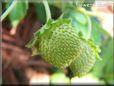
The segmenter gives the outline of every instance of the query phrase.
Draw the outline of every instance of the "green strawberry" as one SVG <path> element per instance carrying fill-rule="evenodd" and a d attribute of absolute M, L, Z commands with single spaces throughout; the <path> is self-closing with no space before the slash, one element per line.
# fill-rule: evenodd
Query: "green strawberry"
<path fill-rule="evenodd" d="M 81 48 L 80 41 L 78 34 L 75 29 L 73 29 L 71 25 L 70 20 L 66 19 L 59 19 L 55 21 L 51 20 L 49 20 L 48 23 L 41 28 L 40 31 L 36 32 L 34 35 L 33 41 L 32 39 L 27 46 L 28 48 L 32 48 L 33 54 L 34 55 L 40 54 L 44 60 L 53 65 L 59 68 L 63 68 L 68 67 L 71 63 L 73 61 L 78 58 L 81 52 Z"/>
<path fill-rule="evenodd" d="M 99 51 L 97 47 L 93 44 L 91 40 L 88 40 L 88 41 L 84 39 L 79 40 L 81 41 L 82 48 L 83 48 L 81 52 L 80 56 L 79 56 L 72 62 L 70 66 L 69 66 L 74 76 L 79 76 L 80 77 L 86 74 L 91 70 L 95 63 L 96 59 L 96 57 L 99 57 L 98 54 Z"/>

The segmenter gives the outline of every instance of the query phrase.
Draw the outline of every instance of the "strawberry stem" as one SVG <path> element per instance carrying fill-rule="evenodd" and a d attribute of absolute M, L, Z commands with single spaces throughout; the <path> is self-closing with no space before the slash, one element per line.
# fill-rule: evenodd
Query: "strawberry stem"
<path fill-rule="evenodd" d="M 49 6 L 47 2 L 47 0 L 43 0 L 43 3 L 45 8 L 47 20 L 47 22 L 50 18 L 51 20 L 51 14 Z"/>
<path fill-rule="evenodd" d="M 79 7 L 77 10 L 84 14 L 86 16 L 88 23 L 88 34 L 86 38 L 87 39 L 89 39 L 91 35 L 92 29 L 92 25 L 90 17 L 88 14 L 88 12 L 83 8 Z"/>
<path fill-rule="evenodd" d="M 88 22 L 88 32 L 87 39 L 89 39 L 91 35 L 92 29 L 92 25 L 90 17 L 87 15 L 86 15 Z"/>

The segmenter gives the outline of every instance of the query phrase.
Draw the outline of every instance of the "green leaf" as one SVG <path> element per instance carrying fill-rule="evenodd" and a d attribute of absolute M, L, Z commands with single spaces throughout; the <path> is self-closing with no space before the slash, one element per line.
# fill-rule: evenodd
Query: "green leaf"
<path fill-rule="evenodd" d="M 70 8 L 64 13 L 63 17 L 66 18 L 71 18 L 72 20 L 72 25 L 78 32 L 81 31 L 85 38 L 87 36 L 88 32 L 88 27 L 87 22 L 88 22 L 85 15 L 84 15 L 80 12 L 75 10 L 75 9 Z"/>
<path fill-rule="evenodd" d="M 88 22 L 86 18 L 83 14 L 84 13 L 82 13 L 78 11 L 73 8 L 68 8 L 64 13 L 63 17 L 66 18 L 71 18 L 72 20 L 72 25 L 76 30 L 80 32 L 80 30 L 85 38 L 86 38 L 88 34 L 88 23 L 87 25 Z M 97 17 L 91 17 L 92 27 L 91 38 L 95 44 L 96 45 L 100 46 L 104 40 L 106 40 L 109 36 L 109 34 L 105 31 L 101 25 L 102 24 L 98 21 Z"/>
<path fill-rule="evenodd" d="M 42 3 L 34 3 L 35 9 L 37 16 L 38 19 L 44 24 L 46 20 L 46 16 L 45 9 Z"/>
<path fill-rule="evenodd" d="M 96 17 L 91 17 L 92 25 L 92 30 L 91 37 L 94 42 L 96 45 L 101 46 L 104 40 L 108 39 L 109 35 L 103 28 L 101 25 L 101 24 Z"/>
<path fill-rule="evenodd" d="M 101 52 L 100 56 L 102 59 L 102 61 L 98 61 L 95 65 L 94 69 L 93 70 L 93 74 L 98 77 L 104 79 L 108 84 L 112 84 L 113 82 L 113 76 L 114 72 L 113 67 L 113 61 L 114 63 L 113 58 L 114 60 L 113 53 L 113 38 L 110 37 L 106 40 L 105 40 L 101 47 Z"/>
<path fill-rule="evenodd" d="M 70 8 L 67 10 L 66 11 L 64 14 L 65 19 L 66 18 L 70 17 L 74 20 L 83 25 L 87 24 L 87 19 L 85 15 L 78 11 L 74 9 Z"/>
<path fill-rule="evenodd" d="M 27 12 L 28 8 L 28 1 L 24 1 L 26 2 L 18 2 L 15 6 L 14 8 L 9 15 L 9 17 L 12 23 L 13 27 L 14 27 L 18 24 L 20 20 L 24 18 Z"/>
<path fill-rule="evenodd" d="M 113 76 L 114 72 L 113 67 L 114 69 L 113 64 L 114 60 L 112 59 L 114 59 L 113 54 L 113 38 L 110 38 L 106 41 L 108 42 L 104 42 L 106 43 L 102 46 L 101 50 L 102 49 L 101 57 L 103 58 L 103 62 L 102 65 L 103 69 L 102 72 L 103 70 L 103 75 L 102 76 L 105 80 L 106 81 L 109 83 L 113 83 L 114 85 L 113 79 L 114 77 Z"/>
<path fill-rule="evenodd" d="M 75 18 L 77 21 L 78 22 L 81 24 L 85 25 L 87 23 L 87 19 L 86 19 L 85 15 L 79 12 L 76 12 L 75 14 Z"/>

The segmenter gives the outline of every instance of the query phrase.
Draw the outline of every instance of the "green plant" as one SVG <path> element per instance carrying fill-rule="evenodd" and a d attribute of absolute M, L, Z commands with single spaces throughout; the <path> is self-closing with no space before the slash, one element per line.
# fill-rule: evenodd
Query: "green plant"
<path fill-rule="evenodd" d="M 36 55 L 41 54 L 42 58 L 43 58 L 49 63 L 61 69 L 68 67 L 72 70 L 73 74 L 73 78 L 75 76 L 82 76 L 86 74 L 90 71 L 95 76 L 100 79 L 102 79 L 107 83 L 113 83 L 113 64 L 112 66 L 113 60 L 113 48 L 112 50 L 113 44 L 113 37 L 110 36 L 103 28 L 97 17 L 96 13 L 92 12 L 91 11 L 91 6 L 87 7 L 81 6 L 81 4 L 91 4 L 96 0 L 82 0 L 78 1 L 72 0 L 67 2 L 69 3 L 65 3 L 64 0 L 48 0 L 48 2 L 43 1 L 43 3 L 31 3 L 34 5 L 37 18 L 42 24 L 46 23 L 41 29 L 34 33 L 34 35 L 30 42 L 27 45 L 28 48 L 32 48 L 33 55 Z M 30 4 L 29 0 L 21 1 L 17 4 L 17 0 L 10 0 L 5 4 L 6 6 L 6 10 L 1 16 L 1 21 L 8 18 L 11 21 L 12 27 L 16 27 L 17 25 L 27 14 L 28 9 Z M 96 57 L 99 57 L 98 54 L 99 51 L 96 46 L 97 46 L 100 47 L 101 51 L 100 56 L 103 60 L 104 61 L 97 61 L 96 63 Z M 58 13 L 57 13 L 55 8 L 59 9 L 61 15 L 58 19 L 54 17 L 56 20 L 52 19 L 54 14 L 60 14 Z M 48 4 L 49 2 L 50 7 L 52 8 L 50 14 L 50 12 Z M 11 5 L 9 2 L 11 2 L 12 1 Z M 93 40 L 91 43 L 91 39 Z M 72 42 L 73 40 L 73 43 L 69 43 Z M 46 11 L 46 16 L 45 14 Z M 96 45 L 95 47 L 94 44 Z"/>
<path fill-rule="evenodd" d="M 100 57 L 98 55 L 98 53 L 99 52 L 96 47 L 92 42 L 88 41 L 89 38 L 91 34 L 91 22 L 89 18 L 84 11 L 82 12 L 86 15 L 88 22 L 89 20 L 88 26 L 89 30 L 88 34 L 89 34 L 87 38 L 86 39 L 81 37 L 80 31 L 79 33 L 74 29 L 73 28 L 69 20 L 70 19 L 66 19 L 60 18 L 59 19 L 52 21 L 50 11 L 48 5 L 46 1 L 45 1 L 43 2 L 46 10 L 47 17 L 47 21 L 46 23 L 41 29 L 34 33 L 34 37 L 33 38 L 27 45 L 28 48 L 32 48 L 33 55 L 35 55 L 40 54 L 45 60 L 46 61 L 51 64 L 61 69 L 65 68 L 71 65 L 71 70 L 74 72 L 74 76 L 76 74 L 75 73 L 79 73 L 77 75 L 79 76 L 84 74 L 88 72 L 92 68 L 95 61 L 96 57 Z M 76 68 L 72 66 L 77 66 L 77 68 Z M 87 63 L 86 61 L 87 59 Z M 81 66 L 81 70 L 80 68 Z M 73 62 L 74 61 L 76 62 Z"/>
<path fill-rule="evenodd" d="M 96 48 L 89 39 L 88 41 L 84 39 L 79 40 L 82 41 L 80 43 L 83 49 L 82 48 L 81 53 L 78 57 L 78 58 L 75 59 L 70 65 L 71 66 L 69 66 L 74 75 L 75 76 L 79 76 L 80 77 L 88 73 L 92 68 L 95 63 L 96 59 L 97 55 L 98 57 L 97 51 L 99 50 L 96 50 Z"/>

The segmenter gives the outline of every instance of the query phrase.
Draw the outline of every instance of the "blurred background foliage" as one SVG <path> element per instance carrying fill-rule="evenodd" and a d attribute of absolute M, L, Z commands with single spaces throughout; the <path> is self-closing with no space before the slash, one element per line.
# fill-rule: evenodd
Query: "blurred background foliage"
<path fill-rule="evenodd" d="M 85 80 L 89 80 L 89 81 L 93 80 L 93 83 L 97 83 L 97 84 L 101 83 L 108 84 L 114 84 L 113 80 L 114 78 L 113 76 L 114 72 L 113 62 L 114 58 L 113 53 L 113 36 L 112 36 L 102 27 L 101 22 L 102 21 L 99 21 L 98 17 L 93 15 L 91 17 L 89 14 L 90 21 L 91 19 L 92 28 L 91 37 L 95 44 L 99 46 L 101 50 L 100 56 L 102 59 L 102 61 L 96 61 L 96 63 L 92 70 L 85 76 L 80 78 L 74 77 L 75 78 L 70 78 L 67 76 L 66 76 L 64 72 L 58 71 L 58 69 L 54 68 L 52 69 L 53 73 L 51 76 L 50 80 L 51 84 L 64 82 L 64 84 L 73 83 L 79 83 L 77 82 L 83 83 L 87 83 L 83 81 Z M 75 30 L 80 31 L 83 33 L 84 37 L 86 37 L 88 33 L 88 20 L 86 16 L 83 12 L 79 11 L 78 8 L 82 8 L 86 10 L 84 11 L 88 11 L 92 12 L 92 8 L 91 10 L 92 5 L 90 6 L 82 6 L 82 4 L 86 4 L 84 5 L 90 4 L 94 4 L 95 0 L 66 0 L 68 1 L 60 0 L 48 0 L 49 6 L 50 6 L 51 14 L 53 19 L 57 19 L 58 17 L 62 15 L 63 18 L 71 18 L 72 20 L 72 24 Z M 15 6 L 8 16 L 12 25 L 12 27 L 16 27 L 21 20 L 25 17 L 29 8 L 29 4 L 31 3 L 34 5 L 36 13 L 37 19 L 38 20 L 43 24 L 45 24 L 46 20 L 46 16 L 45 11 L 43 4 L 39 1 L 32 1 L 34 2 L 27 0 L 23 1 L 19 1 Z M 8 0 L 11 2 L 4 2 L 3 5 L 3 12 L 9 7 L 12 2 L 12 0 Z M 83 82 L 80 82 L 81 81 Z"/>

